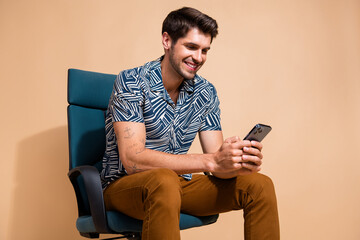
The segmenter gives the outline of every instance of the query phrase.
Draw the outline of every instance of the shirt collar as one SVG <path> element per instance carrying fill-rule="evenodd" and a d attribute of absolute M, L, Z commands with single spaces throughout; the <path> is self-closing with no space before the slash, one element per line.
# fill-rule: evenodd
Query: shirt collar
<path fill-rule="evenodd" d="M 150 88 L 151 90 L 156 92 L 156 91 L 160 92 L 165 91 L 165 89 L 162 81 L 161 68 L 161 62 L 165 56 L 161 56 L 161 57 L 153 61 L 146 64 L 147 74 L 150 76 L 149 81 Z M 193 79 L 188 79 L 184 80 L 182 85 L 183 89 L 189 93 L 193 93 L 194 89 L 195 83 L 199 77 L 197 74 Z"/>

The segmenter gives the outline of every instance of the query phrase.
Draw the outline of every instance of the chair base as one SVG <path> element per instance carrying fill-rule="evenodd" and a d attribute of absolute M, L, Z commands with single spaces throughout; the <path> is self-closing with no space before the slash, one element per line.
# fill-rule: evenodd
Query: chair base
<path fill-rule="evenodd" d="M 139 233 L 131 233 L 127 234 L 123 234 L 123 236 L 116 237 L 110 238 L 106 238 L 101 240 L 110 240 L 121 239 L 136 240 L 141 240 L 141 234 Z"/>
<path fill-rule="evenodd" d="M 99 234 L 97 233 L 84 233 L 80 232 L 80 235 L 87 238 L 99 238 Z"/>
<path fill-rule="evenodd" d="M 120 239 L 137 240 L 141 240 L 141 233 L 125 233 L 127 234 L 123 234 L 123 236 L 116 237 L 110 238 L 105 238 L 101 240 L 111 240 Z M 88 238 L 93 238 L 91 239 L 98 238 L 99 238 L 100 234 L 96 233 L 80 233 L 81 236 Z"/>

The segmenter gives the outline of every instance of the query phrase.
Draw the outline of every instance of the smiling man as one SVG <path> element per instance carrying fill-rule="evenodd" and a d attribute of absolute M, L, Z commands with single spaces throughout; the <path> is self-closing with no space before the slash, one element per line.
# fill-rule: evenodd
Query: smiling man
<path fill-rule="evenodd" d="M 220 113 L 218 96 L 213 84 L 196 74 L 205 62 L 213 39 L 218 33 L 216 20 L 192 8 L 183 8 L 170 13 L 163 22 L 162 39 L 165 54 L 158 59 L 136 68 L 122 71 L 118 76 L 115 82 L 106 117 L 106 150 L 103 160 L 103 170 L 101 174 L 104 190 L 105 205 L 108 210 L 116 210 L 143 221 L 142 239 L 161 240 L 173 240 L 180 239 L 179 221 L 180 212 L 201 216 L 210 215 L 235 210 L 243 209 L 245 222 L 245 239 L 279 239 L 279 225 L 275 192 L 271 179 L 259 173 L 262 162 L 262 144 L 255 141 L 243 141 L 236 136 L 223 140 L 220 122 Z M 203 150 L 202 154 L 187 154 L 194 139 L 197 133 Z M 191 174 L 210 171 L 211 175 Z"/>

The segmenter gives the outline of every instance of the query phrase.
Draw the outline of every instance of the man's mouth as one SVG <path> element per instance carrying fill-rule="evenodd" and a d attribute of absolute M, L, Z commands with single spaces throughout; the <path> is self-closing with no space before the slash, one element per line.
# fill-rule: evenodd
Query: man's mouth
<path fill-rule="evenodd" d="M 196 64 L 192 62 L 185 61 L 185 63 L 192 71 L 196 71 L 199 66 L 199 64 Z"/>

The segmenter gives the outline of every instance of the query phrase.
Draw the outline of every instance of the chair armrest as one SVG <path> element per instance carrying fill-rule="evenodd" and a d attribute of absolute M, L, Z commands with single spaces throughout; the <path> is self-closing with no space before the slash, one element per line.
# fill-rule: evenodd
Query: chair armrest
<path fill-rule="evenodd" d="M 99 174 L 98 170 L 92 166 L 80 166 L 70 170 L 68 173 L 68 176 L 73 186 L 75 191 L 78 204 L 79 212 L 79 216 L 85 215 L 88 211 L 83 207 L 83 199 L 81 193 L 80 188 L 78 184 L 77 179 L 80 175 L 82 176 L 90 209 L 90 212 L 97 232 L 102 233 L 108 233 L 112 231 L 108 227 L 103 196 L 103 192 Z"/>

